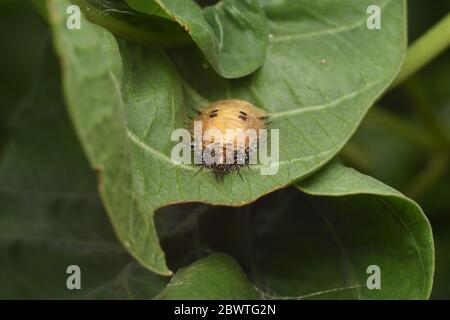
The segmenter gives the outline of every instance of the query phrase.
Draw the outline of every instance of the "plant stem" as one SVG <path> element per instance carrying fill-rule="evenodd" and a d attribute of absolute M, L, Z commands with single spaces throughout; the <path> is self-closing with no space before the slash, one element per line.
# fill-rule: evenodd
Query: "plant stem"
<path fill-rule="evenodd" d="M 420 80 L 416 75 L 410 79 L 405 83 L 403 87 L 407 92 L 412 104 L 423 123 L 433 137 L 436 144 L 440 144 L 442 148 L 450 148 L 450 140 L 447 136 L 447 134 L 439 122 L 435 114 L 435 111 L 426 91 L 424 89 Z"/>
<path fill-rule="evenodd" d="M 413 199 L 417 199 L 419 197 L 430 187 L 439 179 L 444 175 L 448 167 L 449 161 L 448 154 L 437 154 L 430 160 L 427 166 L 416 178 L 412 183 L 406 190 L 405 193 Z"/>
<path fill-rule="evenodd" d="M 360 171 L 364 173 L 370 173 L 373 168 L 373 162 L 371 158 L 367 155 L 366 151 L 353 141 L 349 141 L 341 151 L 340 154 L 344 162 L 348 162 L 351 166 Z"/>
<path fill-rule="evenodd" d="M 401 83 L 427 64 L 446 49 L 450 44 L 450 12 L 440 21 L 410 46 L 407 52 L 405 61 L 398 77 L 391 87 L 394 87 Z"/>
<path fill-rule="evenodd" d="M 402 135 L 406 139 L 425 149 L 432 151 L 436 150 L 439 146 L 430 136 L 425 133 L 421 132 L 410 124 L 399 117 L 396 116 L 390 112 L 385 110 L 378 106 L 376 106 L 370 110 L 367 116 L 367 120 L 375 122 L 389 129 Z"/>
<path fill-rule="evenodd" d="M 430 153 L 434 153 L 442 150 L 442 146 L 439 142 L 434 140 L 429 134 L 419 130 L 408 122 L 379 106 L 374 106 L 368 113 L 364 120 L 384 127 L 400 135 L 404 138 Z M 373 160 L 366 154 L 366 150 L 351 140 L 340 152 L 340 156 L 346 161 L 357 169 L 366 173 L 370 173 L 373 167 Z"/>

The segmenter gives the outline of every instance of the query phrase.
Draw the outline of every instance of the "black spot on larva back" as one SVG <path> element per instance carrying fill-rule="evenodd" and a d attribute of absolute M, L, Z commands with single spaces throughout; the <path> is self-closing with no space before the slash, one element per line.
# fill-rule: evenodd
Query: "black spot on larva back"
<path fill-rule="evenodd" d="M 239 111 L 241 115 L 246 116 L 247 116 L 247 113 L 243 111 Z"/>
<path fill-rule="evenodd" d="M 209 118 L 217 117 L 217 113 L 213 113 L 209 115 Z"/>
<path fill-rule="evenodd" d="M 247 119 L 247 117 L 242 115 L 239 115 L 239 118 L 244 121 L 248 120 Z"/>

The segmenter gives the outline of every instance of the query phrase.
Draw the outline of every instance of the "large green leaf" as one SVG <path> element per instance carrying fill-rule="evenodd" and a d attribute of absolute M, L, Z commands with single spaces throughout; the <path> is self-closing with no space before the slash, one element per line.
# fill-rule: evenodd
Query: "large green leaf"
<path fill-rule="evenodd" d="M 372 178 L 336 163 L 331 163 L 315 175 L 299 183 L 300 192 L 294 188 L 281 190 L 259 199 L 251 205 L 235 209 L 197 204 L 171 206 L 161 209 L 157 216 L 158 230 L 162 237 L 162 244 L 167 254 L 169 263 L 175 268 L 215 250 L 226 252 L 236 258 L 266 298 L 303 299 L 426 299 L 430 296 L 434 267 L 434 250 L 431 229 L 419 206 L 396 191 Z M 368 289 L 365 284 L 370 275 L 366 271 L 371 264 L 380 267 L 381 289 Z"/>
<path fill-rule="evenodd" d="M 313 209 L 320 217 L 322 226 L 335 243 L 335 252 L 340 252 L 339 264 L 343 268 L 337 271 L 337 275 L 330 274 L 326 277 L 340 276 L 342 286 L 349 285 L 357 286 L 362 285 L 362 289 L 355 288 L 345 293 L 337 293 L 337 297 L 375 298 L 388 299 L 428 299 L 432 288 L 434 269 L 434 245 L 430 224 L 418 205 L 397 191 L 368 176 L 334 162 L 330 164 L 314 176 L 298 183 L 298 188 L 311 195 L 328 197 L 328 212 L 322 210 L 320 206 L 313 205 Z M 364 287 L 368 275 L 365 269 L 373 263 L 381 268 L 382 290 L 369 290 Z"/>
<path fill-rule="evenodd" d="M 98 171 L 100 183 L 99 188 L 104 203 L 116 231 L 124 246 L 143 264 L 161 274 L 172 274 L 166 267 L 163 253 L 159 246 L 151 212 L 147 212 L 138 207 L 138 200 L 133 187 L 131 155 L 128 144 L 126 124 L 121 91 L 122 65 L 116 40 L 109 32 L 83 19 L 82 33 L 65 28 L 65 9 L 68 5 L 68 1 L 48 1 L 50 18 L 53 24 L 56 47 L 62 57 L 63 81 L 69 111 L 92 167 Z"/>
<path fill-rule="evenodd" d="M 5 149 L 0 162 L 0 299 L 33 299 L 152 298 L 164 287 L 166 279 L 151 273 L 131 258 L 114 236 L 98 195 L 96 179 L 85 158 L 73 131 L 62 102 L 59 73 L 47 40 L 47 49 L 44 55 L 39 55 L 41 61 L 35 73 L 34 80 L 22 103 L 18 104 L 9 118 Z M 81 268 L 81 290 L 67 290 L 67 267 L 75 264 Z"/>
<path fill-rule="evenodd" d="M 366 28 L 366 7 L 374 1 L 324 2 L 307 1 L 293 2 L 264 1 L 263 6 L 268 17 L 272 36 L 265 65 L 253 75 L 237 80 L 225 80 L 205 66 L 199 53 L 191 48 L 172 50 L 169 58 L 164 51 L 122 43 L 120 56 L 115 38 L 105 30 L 84 20 L 82 32 L 65 29 L 65 1 L 50 1 L 53 28 L 58 52 L 62 58 L 66 96 L 72 118 L 92 164 L 100 173 L 102 196 L 120 238 L 133 255 L 149 268 L 163 274 L 169 274 L 155 230 L 152 215 L 157 208 L 173 203 L 194 201 L 227 205 L 242 205 L 274 190 L 290 184 L 316 171 L 338 152 L 354 132 L 367 110 L 394 78 L 402 61 L 406 42 L 404 1 L 376 1 L 383 8 L 383 30 L 370 30 Z M 227 177 L 223 183 L 217 183 L 208 171 L 193 177 L 198 168 L 190 165 L 176 165 L 169 159 L 173 143 L 169 139 L 173 130 L 184 126 L 190 107 L 198 107 L 207 103 L 204 97 L 213 100 L 231 97 L 245 99 L 272 112 L 272 128 L 280 128 L 280 170 L 275 176 L 261 176 L 257 165 L 243 172 L 243 181 L 237 176 Z M 122 84 L 122 62 L 124 66 L 124 79 Z"/>
<path fill-rule="evenodd" d="M 141 43 L 171 47 L 189 43 L 195 43 L 214 69 L 221 75 L 227 78 L 235 78 L 247 75 L 255 71 L 264 63 L 268 44 L 268 25 L 265 14 L 257 0 L 225 0 L 213 6 L 209 6 L 203 9 L 193 0 L 120 0 L 116 1 L 102 0 L 72 0 L 73 3 L 80 5 L 87 18 L 104 27 L 108 30 L 126 39 Z"/>
<path fill-rule="evenodd" d="M 219 299 L 223 300 L 240 299 L 260 299 L 261 295 L 249 281 L 244 273 L 237 263 L 231 257 L 221 254 L 214 254 L 206 258 L 201 259 L 189 266 L 178 271 L 172 278 L 165 289 L 159 294 L 157 298 L 162 299 L 174 299 L 178 300 L 189 299 Z"/>
<path fill-rule="evenodd" d="M 203 11 L 194 0 L 154 0 L 150 1 L 144 0 L 127 0 L 128 4 L 138 11 L 152 15 L 155 11 L 157 6 L 185 29 L 193 39 L 209 62 L 220 75 L 227 78 L 235 78 L 244 76 L 253 72 L 263 64 L 266 56 L 268 41 L 268 26 L 265 14 L 257 0 L 224 0 L 213 6 L 206 7 Z M 156 14 L 161 15 L 157 9 Z"/>

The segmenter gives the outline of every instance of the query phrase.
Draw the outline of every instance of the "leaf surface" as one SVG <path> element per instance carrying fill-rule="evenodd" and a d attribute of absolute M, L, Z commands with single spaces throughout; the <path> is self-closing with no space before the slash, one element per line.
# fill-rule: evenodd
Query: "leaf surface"
<path fill-rule="evenodd" d="M 263 197 L 250 205 L 238 208 L 219 207 L 200 204 L 186 204 L 162 208 L 157 215 L 157 225 L 168 260 L 174 268 L 205 255 L 212 250 L 224 252 L 234 257 L 247 273 L 249 278 L 267 299 L 429 299 L 433 281 L 434 267 L 434 251 L 433 238 L 429 222 L 418 205 L 391 188 L 370 177 L 361 174 L 334 161 L 311 177 L 298 183 L 299 190 L 294 188 L 283 189 Z M 380 289 L 368 289 L 367 282 L 373 284 L 371 266 L 379 267 L 379 279 Z"/>
<path fill-rule="evenodd" d="M 234 206 L 246 204 L 268 193 L 311 175 L 333 158 L 354 132 L 368 109 L 393 80 L 402 61 L 406 42 L 405 2 L 389 0 L 375 1 L 383 10 L 383 30 L 370 30 L 366 28 L 366 7 L 374 1 L 350 1 L 345 3 L 330 1 L 279 2 L 266 0 L 261 3 L 269 21 L 271 37 L 266 60 L 262 68 L 248 77 L 232 80 L 222 78 L 204 64 L 203 58 L 192 48 L 171 49 L 169 56 L 165 51 L 121 42 L 120 49 L 113 35 L 83 19 L 83 31 L 77 33 L 65 28 L 65 2 L 50 1 L 54 33 L 58 52 L 62 59 L 66 96 L 73 121 L 93 167 L 100 171 L 102 197 L 121 240 L 134 256 L 150 269 L 162 274 L 169 274 L 154 226 L 153 214 L 156 209 L 169 204 L 194 201 Z M 192 108 L 198 108 L 212 101 L 226 98 L 242 98 L 272 113 L 271 129 L 280 129 L 280 157 L 278 174 L 271 176 L 260 176 L 261 165 L 251 166 L 249 170 L 243 170 L 242 180 L 236 175 L 227 176 L 223 183 L 217 183 L 210 172 L 205 171 L 195 176 L 197 166 L 174 164 L 170 157 L 174 144 L 169 138 L 175 128 L 183 128 Z"/>
<path fill-rule="evenodd" d="M 248 300 L 261 298 L 260 294 L 248 280 L 239 265 L 230 257 L 226 255 L 217 253 L 205 258 L 201 259 L 189 266 L 178 271 L 172 278 L 165 289 L 156 297 L 160 299 L 181 300 L 194 300 L 198 299 L 221 300 L 244 299 Z"/>
<path fill-rule="evenodd" d="M 1 285 L 0 294 L 1 299 L 152 299 L 166 284 L 166 278 L 151 273 L 132 259 L 114 235 L 98 194 L 96 179 L 84 156 L 67 115 L 61 95 L 59 72 L 53 53 L 47 43 L 46 50 L 38 55 L 33 81 L 22 103 L 17 105 L 8 119 L 8 127 L 5 145 L 0 162 L 0 281 Z M 65 284 L 70 274 L 65 272 L 70 265 L 80 266 L 81 290 L 69 290 Z"/>
<path fill-rule="evenodd" d="M 189 34 L 217 73 L 226 78 L 236 78 L 248 75 L 255 71 L 264 63 L 266 55 L 268 42 L 268 24 L 265 14 L 257 0 L 224 0 L 213 6 L 209 6 L 203 9 L 193 0 L 156 0 L 152 1 L 140 0 L 128 0 L 127 3 L 136 10 L 151 15 L 163 15 L 172 19 L 181 25 Z"/>

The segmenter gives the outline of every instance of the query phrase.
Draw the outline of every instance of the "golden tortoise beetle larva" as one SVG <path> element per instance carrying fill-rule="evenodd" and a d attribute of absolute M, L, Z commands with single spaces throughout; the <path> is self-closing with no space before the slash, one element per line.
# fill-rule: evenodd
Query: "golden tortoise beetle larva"
<path fill-rule="evenodd" d="M 213 103 L 199 110 L 195 110 L 197 114 L 192 120 L 192 126 L 191 133 L 193 133 L 193 125 L 195 121 L 201 121 L 202 127 L 202 138 L 205 131 L 212 129 L 218 129 L 223 136 L 220 147 L 223 151 L 223 161 L 216 163 L 207 163 L 202 159 L 201 169 L 206 168 L 212 169 L 216 179 L 224 177 L 228 173 L 235 172 L 239 173 L 241 166 L 249 164 L 249 151 L 257 149 L 257 144 L 250 145 L 249 141 L 246 137 L 244 145 L 235 135 L 227 135 L 227 129 L 232 129 L 235 133 L 240 129 L 245 131 L 252 128 L 258 134 L 260 129 L 265 129 L 269 123 L 267 121 L 269 117 L 268 113 L 246 101 L 235 99 L 221 100 Z M 226 163 L 226 146 L 230 144 L 234 146 L 233 163 Z M 205 147 L 214 143 L 214 136 L 210 139 L 202 139 L 202 145 L 198 149 L 202 152 Z M 237 160 L 240 155 L 244 155 L 244 159 Z"/>

